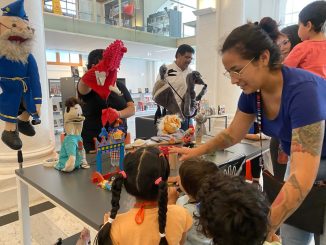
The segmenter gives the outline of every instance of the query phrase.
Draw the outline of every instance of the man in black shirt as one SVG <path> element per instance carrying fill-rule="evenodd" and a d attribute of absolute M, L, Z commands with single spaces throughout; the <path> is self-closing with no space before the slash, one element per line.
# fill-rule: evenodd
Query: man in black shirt
<path fill-rule="evenodd" d="M 84 103 L 82 107 L 85 119 L 81 136 L 82 136 L 84 144 L 85 151 L 89 153 L 95 150 L 95 146 L 93 138 L 98 136 L 100 134 L 102 126 L 101 116 L 102 114 L 102 109 L 105 109 L 109 107 L 116 110 L 123 122 L 123 127 L 125 127 L 125 131 L 127 131 L 127 118 L 135 114 L 135 110 L 134 103 L 128 90 L 125 85 L 121 82 L 117 81 L 117 86 L 123 95 L 119 95 L 114 92 L 111 92 L 107 100 L 102 99 L 99 95 L 90 88 L 81 80 L 80 80 L 77 86 L 77 91 L 80 98 Z M 90 52 L 88 57 L 88 61 L 87 68 L 89 69 L 96 64 L 102 59 L 103 49 L 97 49 Z M 111 126 L 107 124 L 106 127 Z"/>

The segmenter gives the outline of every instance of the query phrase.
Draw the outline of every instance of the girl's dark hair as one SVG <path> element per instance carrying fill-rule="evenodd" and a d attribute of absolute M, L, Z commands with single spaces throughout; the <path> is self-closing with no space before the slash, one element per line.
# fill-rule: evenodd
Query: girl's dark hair
<path fill-rule="evenodd" d="M 104 49 L 94 49 L 96 50 L 92 50 L 89 54 L 88 57 L 87 68 L 88 70 L 92 68 L 92 66 L 98 64 L 101 59 L 102 59 L 103 55 L 103 53 Z"/>
<path fill-rule="evenodd" d="M 268 232 L 269 224 L 269 215 L 270 209 L 266 196 L 254 185 L 246 183 L 242 177 L 226 175 L 220 172 L 205 178 L 199 191 L 198 196 L 200 202 L 199 207 L 199 216 L 197 218 L 199 222 L 199 226 L 202 233 L 213 240 L 214 244 L 218 245 L 223 244 L 233 245 L 242 244 L 259 245 L 263 244 Z"/>
<path fill-rule="evenodd" d="M 125 180 L 121 174 L 116 175 L 112 187 L 112 198 L 111 202 L 112 208 L 110 214 L 110 219 L 115 219 L 115 218 L 120 207 L 119 203 L 122 186 L 123 183 L 127 192 L 139 199 L 146 201 L 154 201 L 158 200 L 158 211 L 159 231 L 161 234 L 165 233 L 168 193 L 167 180 L 170 173 L 170 169 L 168 161 L 165 156 L 161 154 L 160 150 L 154 147 L 146 147 L 127 154 L 124 159 L 124 170 L 127 177 Z M 112 245 L 110 234 L 112 223 L 107 222 L 98 233 L 95 239 L 95 244 L 102 245 Z M 159 245 L 168 245 L 166 237 L 161 237 Z M 155 182 L 160 176 L 163 180 L 157 186 Z"/>
<path fill-rule="evenodd" d="M 222 54 L 227 51 L 232 49 L 238 53 L 243 59 L 250 60 L 254 58 L 255 61 L 257 61 L 262 53 L 266 50 L 268 50 L 270 54 L 269 67 L 271 69 L 275 69 L 279 68 L 281 55 L 280 50 L 268 33 L 272 33 L 274 37 L 274 33 L 270 29 L 266 27 L 266 23 L 260 24 L 256 22 L 256 24 L 250 23 L 240 26 L 236 28 L 229 34 L 224 43 L 221 50 Z"/>
<path fill-rule="evenodd" d="M 269 17 L 265 17 L 261 19 L 258 25 L 266 32 L 273 41 L 273 42 L 277 42 L 276 41 L 281 33 L 280 32 L 278 28 L 279 26 L 277 22 L 273 19 Z"/>
<path fill-rule="evenodd" d="M 326 19 L 326 1 L 314 1 L 306 6 L 300 11 L 299 16 L 299 20 L 302 24 L 306 25 L 309 20 L 312 23 L 314 31 L 318 33 L 322 31 L 323 26 L 325 25 Z"/>
<path fill-rule="evenodd" d="M 301 42 L 301 40 L 299 36 L 298 37 L 298 32 L 299 26 L 296 24 L 285 27 L 281 31 L 281 33 L 287 36 L 291 44 L 291 49 L 299 43 Z"/>
<path fill-rule="evenodd" d="M 187 194 L 196 199 L 197 197 L 198 192 L 200 188 L 202 180 L 207 176 L 215 173 L 219 170 L 216 164 L 212 162 L 204 160 L 200 158 L 192 158 L 194 159 L 190 159 L 183 162 L 179 169 L 179 173 L 181 182 L 181 184 Z"/>

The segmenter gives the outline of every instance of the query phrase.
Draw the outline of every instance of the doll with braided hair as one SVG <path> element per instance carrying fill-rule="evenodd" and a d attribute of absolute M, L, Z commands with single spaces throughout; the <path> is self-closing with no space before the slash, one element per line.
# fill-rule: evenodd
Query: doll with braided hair
<path fill-rule="evenodd" d="M 120 244 L 129 244 L 138 245 L 142 244 L 165 245 L 169 245 L 184 244 L 186 233 L 192 225 L 192 219 L 189 213 L 182 207 L 174 205 L 168 205 L 168 191 L 167 180 L 170 172 L 169 163 L 162 153 L 157 148 L 151 147 L 146 147 L 127 154 L 124 160 L 124 170 L 115 176 L 115 179 L 112 185 L 112 197 L 111 204 L 112 208 L 106 222 L 98 233 L 95 239 L 95 244 L 107 245 Z M 127 192 L 136 198 L 135 207 L 125 213 L 117 215 L 119 208 L 120 197 L 122 186 L 124 186 Z"/>

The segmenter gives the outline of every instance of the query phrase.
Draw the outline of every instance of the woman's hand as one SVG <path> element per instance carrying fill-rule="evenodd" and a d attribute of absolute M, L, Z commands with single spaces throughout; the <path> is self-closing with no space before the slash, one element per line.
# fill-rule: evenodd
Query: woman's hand
<path fill-rule="evenodd" d="M 181 161 L 182 161 L 201 155 L 199 154 L 198 154 L 195 148 L 189 148 L 183 147 L 181 148 L 177 147 L 173 147 L 169 149 L 169 153 L 177 153 L 181 155 L 182 156 L 178 159 Z"/>

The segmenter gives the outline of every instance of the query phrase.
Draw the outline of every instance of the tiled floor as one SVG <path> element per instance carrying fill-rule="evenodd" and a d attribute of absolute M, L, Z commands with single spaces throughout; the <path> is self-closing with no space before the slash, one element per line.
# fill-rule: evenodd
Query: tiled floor
<path fill-rule="evenodd" d="M 64 211 L 60 208 L 55 207 L 41 213 L 31 216 L 30 222 L 31 232 L 31 239 L 33 245 L 49 245 L 53 244 L 60 238 L 64 239 L 68 237 L 72 236 L 78 233 L 83 229 L 83 225 L 80 221 L 70 214 Z M 21 244 L 20 237 L 20 228 L 19 223 L 20 222 L 16 221 L 0 227 L 0 245 L 6 245 Z M 90 229 L 91 233 L 91 237 L 94 238 L 96 234 L 96 230 Z"/>

